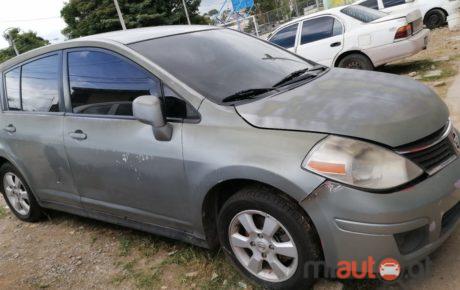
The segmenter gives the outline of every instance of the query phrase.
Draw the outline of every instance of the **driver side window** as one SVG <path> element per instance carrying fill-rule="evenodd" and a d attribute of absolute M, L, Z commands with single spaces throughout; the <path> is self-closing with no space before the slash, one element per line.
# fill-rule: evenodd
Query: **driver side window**
<path fill-rule="evenodd" d="M 81 50 L 68 52 L 68 70 L 72 109 L 74 114 L 86 114 L 116 116 L 133 116 L 132 103 L 137 97 L 144 95 L 154 95 L 162 97 L 164 105 L 164 111 L 167 118 L 179 119 L 188 118 L 188 113 L 192 114 L 194 109 L 170 89 L 165 86 L 163 90 L 161 81 L 147 72 L 136 64 L 127 59 L 111 53 L 98 50 Z"/>

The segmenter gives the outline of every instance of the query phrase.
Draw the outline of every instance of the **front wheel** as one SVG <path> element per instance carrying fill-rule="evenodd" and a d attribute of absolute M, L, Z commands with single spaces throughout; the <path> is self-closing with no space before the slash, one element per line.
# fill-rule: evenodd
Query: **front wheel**
<path fill-rule="evenodd" d="M 433 29 L 441 27 L 446 23 L 447 17 L 445 13 L 442 10 L 438 9 L 433 9 L 427 13 L 424 20 L 425 24 L 429 29 Z"/>
<path fill-rule="evenodd" d="M 310 262 L 321 261 L 321 250 L 316 232 L 313 227 L 311 222 L 304 212 L 294 203 L 269 189 L 261 187 L 251 187 L 240 191 L 227 201 L 219 214 L 218 223 L 219 238 L 226 255 L 241 273 L 256 284 L 269 289 L 305 289 L 312 285 L 315 280 L 309 268 Z"/>
<path fill-rule="evenodd" d="M 0 167 L 0 185 L 6 202 L 11 211 L 21 220 L 29 222 L 39 221 L 42 216 L 42 211 L 40 207 L 32 194 L 30 189 L 25 180 L 18 170 L 10 163 L 7 163 Z"/>

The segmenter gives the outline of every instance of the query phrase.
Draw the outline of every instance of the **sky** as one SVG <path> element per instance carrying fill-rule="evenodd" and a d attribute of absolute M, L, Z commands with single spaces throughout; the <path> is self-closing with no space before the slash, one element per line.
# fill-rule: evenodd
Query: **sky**
<path fill-rule="evenodd" d="M 9 27 L 19 27 L 22 31 L 27 31 L 31 30 L 37 32 L 39 36 L 43 37 L 53 43 L 64 40 L 64 36 L 60 32 L 66 25 L 60 16 L 60 11 L 64 5 L 65 0 L 1 0 L 9 4 L 2 4 L 0 10 L 0 36 Z M 225 0 L 202 0 L 200 8 L 200 13 L 205 13 L 214 8 L 219 9 L 222 4 Z M 8 42 L 0 37 L 0 49 L 4 48 L 8 46 Z"/>
<path fill-rule="evenodd" d="M 0 14 L 0 36 L 8 27 L 18 27 L 25 31 L 31 30 L 37 32 L 39 36 L 49 40 L 52 43 L 64 40 L 64 36 L 59 32 L 66 26 L 60 15 L 60 11 L 64 5 L 65 0 L 1 0 L 6 3 L 1 5 Z M 8 46 L 8 42 L 1 37 L 0 38 L 0 49 Z"/>

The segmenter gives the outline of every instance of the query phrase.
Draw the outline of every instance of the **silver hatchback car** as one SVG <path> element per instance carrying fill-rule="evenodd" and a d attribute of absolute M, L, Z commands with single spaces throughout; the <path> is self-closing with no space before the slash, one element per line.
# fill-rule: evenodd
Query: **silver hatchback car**
<path fill-rule="evenodd" d="M 316 261 L 336 270 L 339 261 L 366 261 L 370 256 L 377 260 L 391 257 L 406 265 L 424 258 L 446 240 L 456 226 L 460 211 L 460 144 L 445 104 L 428 88 L 410 79 L 387 74 L 325 68 L 269 43 L 236 31 L 206 26 L 166 26 L 108 33 L 82 38 L 38 49 L 17 57 L 0 66 L 2 77 L 0 127 L 0 182 L 7 203 L 17 217 L 25 221 L 38 221 L 44 208 L 60 210 L 134 228 L 211 248 L 222 247 L 232 263 L 251 280 L 267 288 L 281 289 L 306 287 L 315 280 L 307 266 Z"/>

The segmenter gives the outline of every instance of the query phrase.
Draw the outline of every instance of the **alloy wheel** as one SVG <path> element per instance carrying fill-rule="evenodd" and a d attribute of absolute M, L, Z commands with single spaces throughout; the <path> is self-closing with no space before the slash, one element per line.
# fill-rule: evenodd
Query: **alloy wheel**
<path fill-rule="evenodd" d="M 26 216 L 29 214 L 30 208 L 30 202 L 28 193 L 23 183 L 19 177 L 15 173 L 9 172 L 4 175 L 3 181 L 5 194 L 9 202 L 15 211 L 21 215 Z"/>
<path fill-rule="evenodd" d="M 228 234 L 231 247 L 237 259 L 245 268 L 248 271 L 260 279 L 271 282 L 281 282 L 289 279 L 296 272 L 298 264 L 298 250 L 291 235 L 281 223 L 275 218 L 266 213 L 256 210 L 247 210 L 239 213 L 233 218 L 230 224 Z"/>

